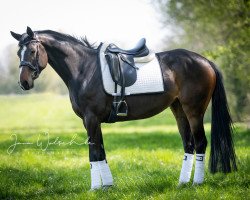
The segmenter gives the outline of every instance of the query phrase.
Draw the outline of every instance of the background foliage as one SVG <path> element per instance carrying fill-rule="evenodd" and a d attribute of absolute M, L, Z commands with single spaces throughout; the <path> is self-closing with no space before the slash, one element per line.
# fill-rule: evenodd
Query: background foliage
<path fill-rule="evenodd" d="M 166 40 L 162 42 L 162 46 L 158 50 L 167 50 L 175 48 L 185 48 L 201 54 L 215 62 L 224 74 L 226 86 L 229 102 L 234 119 L 238 121 L 250 121 L 250 42 L 249 38 L 250 32 L 250 0 L 159 0 L 150 2 L 160 14 L 160 19 L 163 25 L 162 27 L 171 31 L 172 35 L 166 35 Z M 19 71 L 18 68 L 19 61 L 16 55 L 17 50 L 17 46 L 9 46 L 6 50 L 6 63 L 0 62 L 0 94 L 21 94 L 23 93 L 17 85 Z M 51 91 L 63 94 L 67 93 L 67 89 L 56 73 L 49 66 L 43 72 L 40 77 L 35 83 L 35 88 L 30 92 L 42 92 Z"/>
<path fill-rule="evenodd" d="M 226 85 L 229 95 L 229 100 L 234 118 L 237 120 L 243 120 L 249 117 L 250 109 L 249 105 L 250 101 L 250 38 L 250 1 L 248 0 L 165 0 L 158 0 L 157 9 L 159 9 L 162 14 L 162 23 L 169 28 L 175 27 L 175 34 L 166 40 L 166 45 L 165 49 L 172 48 L 186 48 L 190 50 L 195 51 L 214 61 L 215 61 L 224 74 Z"/>

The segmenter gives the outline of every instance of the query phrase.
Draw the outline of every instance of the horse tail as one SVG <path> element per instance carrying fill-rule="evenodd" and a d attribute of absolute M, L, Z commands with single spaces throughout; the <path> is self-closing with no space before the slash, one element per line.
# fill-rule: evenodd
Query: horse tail
<path fill-rule="evenodd" d="M 232 135 L 233 133 L 233 125 L 232 120 L 230 114 L 225 91 L 224 86 L 222 80 L 222 76 L 214 63 L 210 62 L 211 65 L 215 72 L 216 76 L 216 83 L 215 88 L 213 92 L 212 99 L 212 113 L 211 136 L 211 148 L 210 159 L 209 164 L 211 173 L 215 173 L 219 171 L 224 173 L 228 173 L 233 170 L 237 171 L 236 161 L 236 157 Z"/>

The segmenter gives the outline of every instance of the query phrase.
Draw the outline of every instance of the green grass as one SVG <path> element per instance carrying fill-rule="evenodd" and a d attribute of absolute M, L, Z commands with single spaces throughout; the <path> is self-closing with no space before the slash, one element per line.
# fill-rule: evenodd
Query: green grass
<path fill-rule="evenodd" d="M 250 131 L 242 125 L 237 125 L 236 129 L 235 142 L 239 171 L 227 175 L 221 174 L 211 175 L 206 167 L 205 183 L 201 186 L 193 187 L 191 183 L 181 188 L 177 188 L 178 180 L 183 154 L 182 143 L 174 120 L 169 110 L 163 112 L 155 117 L 144 120 L 110 124 L 103 124 L 103 130 L 106 153 L 115 182 L 115 186 L 106 191 L 101 191 L 90 192 L 90 174 L 88 156 L 88 147 L 85 142 L 87 137 L 81 121 L 73 112 L 68 97 L 48 94 L 38 95 L 14 96 L 0 96 L 0 199 L 203 199 L 250 199 L 249 185 L 250 181 L 250 160 L 249 156 L 250 150 L 249 144 L 250 138 Z M 30 143 L 28 144 L 20 144 L 13 148 L 15 137 L 19 143 Z M 209 133 L 210 125 L 206 123 L 206 130 L 209 142 Z M 209 148 L 206 158 L 208 163 Z"/>

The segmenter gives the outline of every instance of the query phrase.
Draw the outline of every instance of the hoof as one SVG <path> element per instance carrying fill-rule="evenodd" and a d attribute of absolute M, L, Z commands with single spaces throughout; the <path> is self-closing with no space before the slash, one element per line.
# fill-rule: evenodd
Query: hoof
<path fill-rule="evenodd" d="M 178 183 L 177 188 L 182 188 L 187 186 L 189 182 L 179 182 L 179 185 Z"/>
<path fill-rule="evenodd" d="M 193 187 L 200 186 L 204 183 L 203 182 L 199 183 L 195 182 L 192 184 Z"/>
<path fill-rule="evenodd" d="M 103 191 L 110 190 L 108 189 L 115 187 L 112 185 L 103 185 L 102 189 Z"/>
<path fill-rule="evenodd" d="M 93 187 L 95 188 L 91 188 L 89 191 L 91 192 L 96 191 L 101 189 L 101 187 Z"/>

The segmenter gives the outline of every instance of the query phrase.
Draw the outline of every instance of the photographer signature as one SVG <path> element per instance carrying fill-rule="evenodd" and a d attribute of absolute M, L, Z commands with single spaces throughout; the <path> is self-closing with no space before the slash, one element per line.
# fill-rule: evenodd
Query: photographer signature
<path fill-rule="evenodd" d="M 21 146 L 22 145 L 40 147 L 38 148 L 42 151 L 46 151 L 50 146 L 55 145 L 61 146 L 65 146 L 69 145 L 70 146 L 75 145 L 79 146 L 88 144 L 89 143 L 85 141 L 85 142 L 80 143 L 76 141 L 77 135 L 78 134 L 74 134 L 71 139 L 70 141 L 64 141 L 57 137 L 55 139 L 51 139 L 49 133 L 45 133 L 42 135 L 46 137 L 45 141 L 42 141 L 41 139 L 41 135 L 40 133 L 36 141 L 37 142 L 22 142 L 18 141 L 18 139 L 17 134 L 13 134 L 9 137 L 14 138 L 14 143 L 9 146 L 7 150 L 7 152 L 9 155 L 13 153 L 17 146 Z"/>

